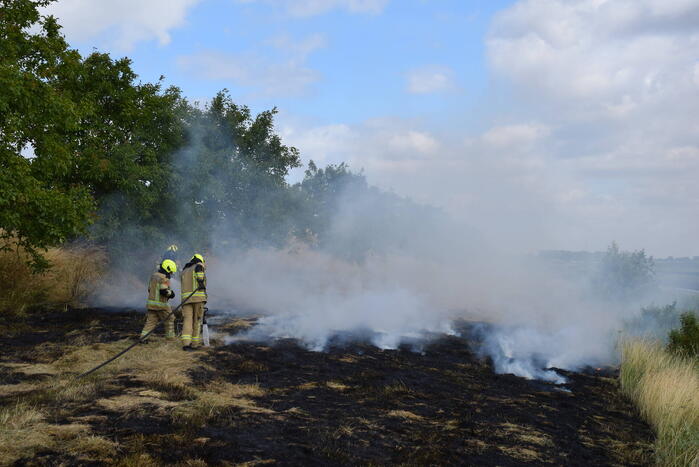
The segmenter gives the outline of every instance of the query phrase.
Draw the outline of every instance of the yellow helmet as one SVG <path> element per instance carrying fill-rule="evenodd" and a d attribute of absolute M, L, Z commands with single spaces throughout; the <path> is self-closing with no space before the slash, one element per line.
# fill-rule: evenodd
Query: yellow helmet
<path fill-rule="evenodd" d="M 167 251 L 176 252 L 178 251 L 178 246 L 175 244 L 171 244 L 167 249 Z"/>
<path fill-rule="evenodd" d="M 194 254 L 191 260 L 192 261 L 196 259 L 200 260 L 203 264 L 205 262 L 204 259 L 204 257 L 200 254 L 196 253 L 198 254 Z"/>
<path fill-rule="evenodd" d="M 167 259 L 161 262 L 161 268 L 167 272 L 167 273 L 172 274 L 176 272 L 177 270 L 177 266 L 176 264 L 173 260 Z"/>

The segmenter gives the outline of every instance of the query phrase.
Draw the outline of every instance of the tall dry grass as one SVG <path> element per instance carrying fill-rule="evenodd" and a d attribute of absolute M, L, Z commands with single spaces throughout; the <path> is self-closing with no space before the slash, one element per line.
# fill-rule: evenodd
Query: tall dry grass
<path fill-rule="evenodd" d="M 96 247 L 80 246 L 74 246 L 67 248 L 57 248 L 48 251 L 47 256 L 52 265 L 47 275 L 52 282 L 47 298 L 50 304 L 70 305 L 74 307 L 83 305 L 98 283 L 105 270 L 106 254 L 104 250 Z"/>
<path fill-rule="evenodd" d="M 699 466 L 699 366 L 696 361 L 669 353 L 659 342 L 643 340 L 628 340 L 622 343 L 622 361 L 620 375 L 621 390 L 636 403 L 642 416 L 653 426 L 657 436 L 655 445 L 656 459 L 659 465 L 668 466 Z"/>
<path fill-rule="evenodd" d="M 29 309 L 40 307 L 78 307 L 84 305 L 88 296 L 99 280 L 105 268 L 106 255 L 101 248 L 82 246 L 49 249 L 45 255 L 52 265 L 48 270 L 38 273 L 34 272 L 27 263 L 28 257 L 22 250 L 0 251 L 0 314 L 20 315 Z"/>

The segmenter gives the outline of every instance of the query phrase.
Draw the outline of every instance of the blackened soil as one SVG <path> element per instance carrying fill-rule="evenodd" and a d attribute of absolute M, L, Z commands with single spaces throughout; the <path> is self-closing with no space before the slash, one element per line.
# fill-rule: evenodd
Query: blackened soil
<path fill-rule="evenodd" d="M 198 428 L 177 426 L 164 416 L 152 416 L 143 410 L 132 413 L 116 413 L 93 407 L 75 407 L 61 417 L 94 416 L 93 433 L 115 440 L 122 446 L 119 456 L 129 456 L 129 450 L 146 450 L 153 458 L 167 465 L 198 458 L 210 465 L 231 465 L 246 462 L 276 465 L 500 465 L 649 465 L 652 431 L 635 415 L 633 407 L 618 394 L 614 371 L 575 373 L 561 371 L 570 381 L 565 388 L 508 375 L 495 375 L 489 363 L 475 357 L 466 338 L 442 337 L 416 353 L 407 349 L 384 351 L 368 345 L 355 344 L 331 349 L 328 353 L 306 351 L 291 340 L 270 345 L 243 343 L 219 346 L 200 353 L 203 365 L 191 373 L 195 384 L 202 387 L 223 379 L 235 384 L 259 384 L 265 393 L 253 400 L 260 412 L 231 407 Z M 137 332 L 142 317 L 134 313 L 108 313 L 92 310 L 70 319 L 57 317 L 31 323 L 31 330 L 0 341 L 3 361 L 36 361 L 32 349 L 40 346 L 58 354 L 62 343 L 71 336 L 93 342 L 116 340 Z M 34 459 L 26 459 L 19 464 L 72 464 L 71 460 L 47 451 Z M 111 393 L 127 390 L 131 382 L 126 377 L 109 385 Z M 0 376 L 19 379 L 18 375 Z"/>

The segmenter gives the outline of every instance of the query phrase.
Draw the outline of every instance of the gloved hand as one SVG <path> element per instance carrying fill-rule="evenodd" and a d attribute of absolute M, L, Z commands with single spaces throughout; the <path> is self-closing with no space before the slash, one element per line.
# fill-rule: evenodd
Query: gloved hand
<path fill-rule="evenodd" d="M 171 290 L 169 292 L 169 297 L 167 298 L 172 299 L 175 297 L 175 292 Z"/>

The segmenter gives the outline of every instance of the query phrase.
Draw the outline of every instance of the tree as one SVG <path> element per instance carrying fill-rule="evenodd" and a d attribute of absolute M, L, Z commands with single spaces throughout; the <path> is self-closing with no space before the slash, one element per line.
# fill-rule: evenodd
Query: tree
<path fill-rule="evenodd" d="M 343 196 L 350 190 L 357 192 L 366 192 L 368 186 L 365 177 L 361 172 L 353 173 L 345 162 L 335 165 L 331 164 L 321 169 L 311 160 L 308 165 L 303 181 L 295 187 L 302 195 L 305 206 L 302 223 L 307 231 L 324 245 L 328 243 L 333 220 L 339 213 Z"/>
<path fill-rule="evenodd" d="M 170 157 L 168 176 L 172 206 L 166 211 L 173 219 L 172 236 L 182 243 L 196 249 L 205 249 L 217 242 L 235 243 L 244 245 L 283 244 L 295 233 L 295 217 L 300 201 L 289 188 L 285 178 L 289 170 L 300 165 L 298 149 L 283 144 L 274 130 L 275 108 L 253 117 L 248 107 L 234 104 L 227 91 L 223 90 L 217 94 L 203 110 L 187 104 L 180 114 L 185 128 L 183 144 Z"/>
<path fill-rule="evenodd" d="M 74 154 L 71 143 L 63 137 L 78 128 L 82 106 L 57 85 L 61 76 L 71 72 L 80 66 L 80 56 L 65 43 L 55 19 L 38 15 L 38 8 L 47 5 L 49 1 L 12 0 L 2 2 L 0 13 L 0 183 L 0 249 L 23 248 L 31 255 L 33 265 L 37 268 L 48 266 L 40 251 L 83 233 L 90 220 L 93 204 L 88 189 L 70 179 Z"/>
<path fill-rule="evenodd" d="M 352 172 L 346 162 L 320 169 L 311 160 L 302 182 L 294 187 L 302 196 L 304 203 L 303 215 L 300 222 L 311 235 L 317 247 L 351 260 L 361 260 L 369 254 L 384 254 L 394 252 L 416 255 L 425 254 L 432 258 L 439 257 L 455 239 L 454 233 L 464 231 L 457 228 L 448 216 L 438 209 L 418 204 L 411 200 L 369 185 L 363 172 Z"/>
<path fill-rule="evenodd" d="M 167 240 L 168 234 L 177 228 L 173 213 L 177 208 L 172 182 L 172 157 L 186 142 L 186 116 L 190 109 L 177 88 L 172 87 L 163 91 L 160 83 L 139 83 L 128 59 L 113 60 L 106 54 L 94 53 L 84 59 L 78 72 L 64 78 L 61 84 L 64 90 L 80 100 L 84 109 L 76 132 L 66 135 L 67 140 L 74 141 L 75 165 L 71 179 L 88 187 L 98 206 L 96 222 L 90 231 L 94 241 L 109 244 L 113 258 L 146 256 Z"/>
<path fill-rule="evenodd" d="M 611 299 L 625 300 L 640 297 L 651 289 L 655 284 L 655 275 L 653 258 L 646 255 L 644 249 L 632 252 L 621 251 L 614 241 L 608 248 L 606 253 L 602 259 L 599 269 L 593 281 L 597 292 L 606 298 Z"/>

